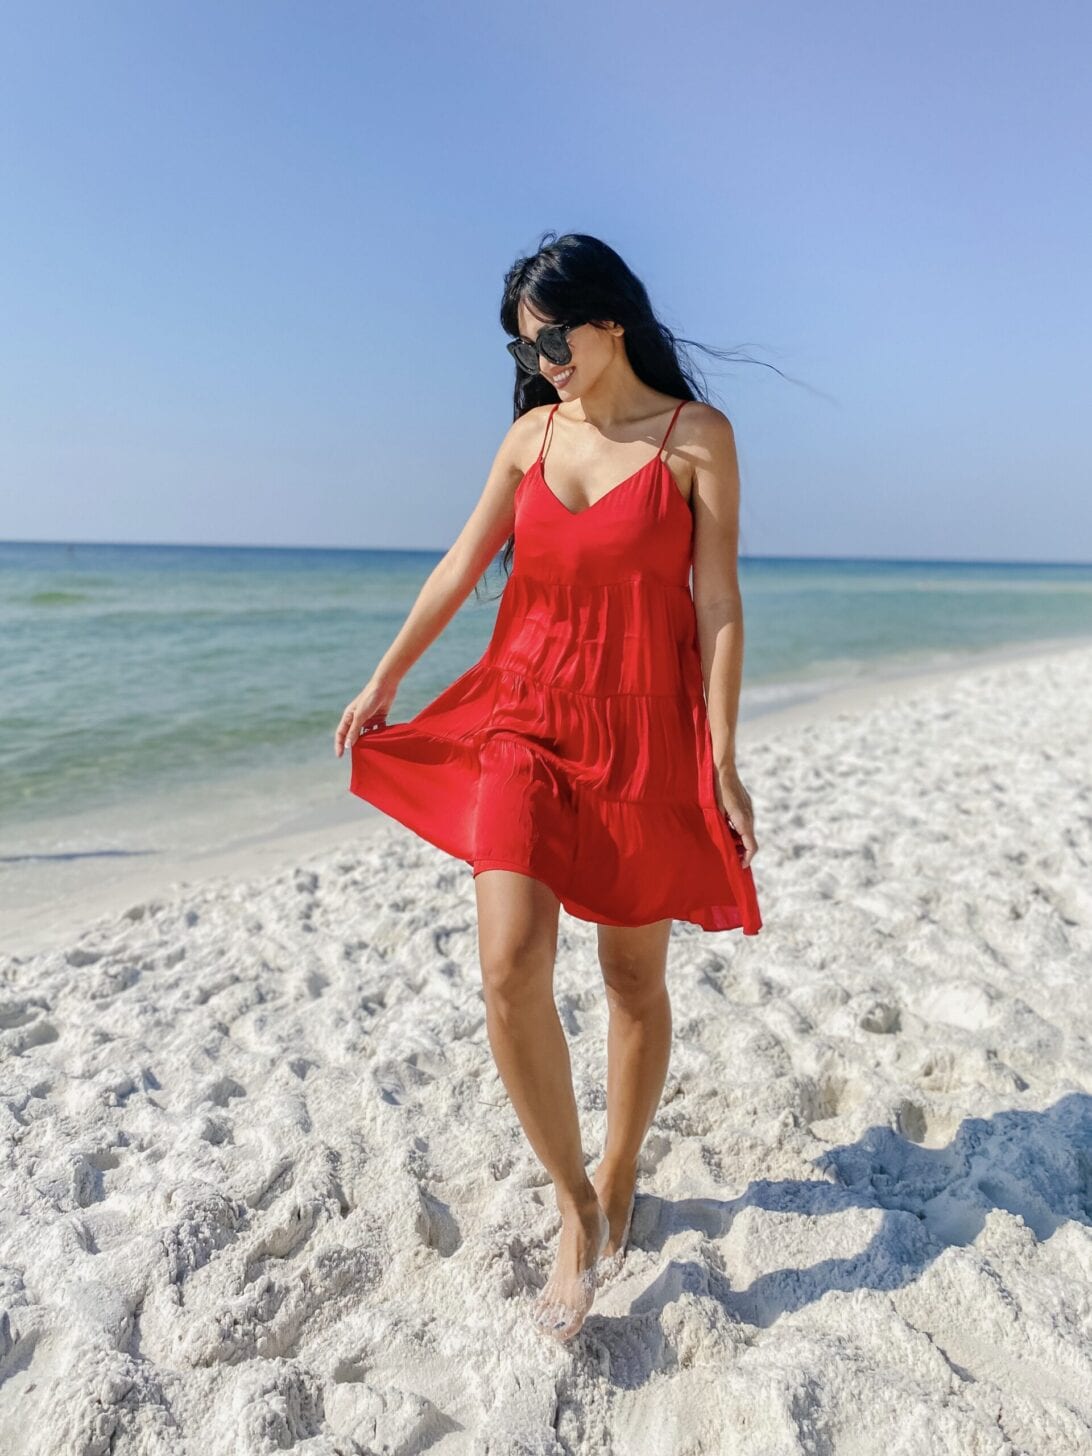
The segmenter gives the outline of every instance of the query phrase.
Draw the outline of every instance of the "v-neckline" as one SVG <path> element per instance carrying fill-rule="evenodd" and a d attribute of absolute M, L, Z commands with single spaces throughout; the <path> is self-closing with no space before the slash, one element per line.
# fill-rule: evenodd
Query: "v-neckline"
<path fill-rule="evenodd" d="M 541 455 L 533 464 L 532 471 L 537 468 L 538 478 L 547 493 L 567 515 L 575 519 L 593 510 L 618 491 L 632 482 L 656 463 L 666 466 L 659 451 L 655 456 L 588 505 L 577 511 L 572 510 L 556 494 L 549 485 L 546 479 Z M 675 493 L 679 494 L 677 486 L 672 482 Z"/>

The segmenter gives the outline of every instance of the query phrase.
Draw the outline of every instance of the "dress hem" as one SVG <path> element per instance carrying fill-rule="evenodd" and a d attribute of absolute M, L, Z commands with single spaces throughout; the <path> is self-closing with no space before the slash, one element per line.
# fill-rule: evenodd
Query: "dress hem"
<path fill-rule="evenodd" d="M 714 926 L 696 918 L 702 911 L 695 911 L 688 915 L 678 914 L 663 915 L 652 921 L 622 921 L 597 914 L 588 907 L 580 905 L 569 896 L 558 892 L 545 876 L 534 873 L 530 867 L 521 862 L 483 857 L 474 859 L 471 863 L 473 877 L 487 869 L 504 869 L 516 872 L 538 881 L 550 889 L 566 912 L 574 918 L 584 921 L 619 928 L 640 928 L 663 919 L 685 923 L 697 924 L 703 930 L 713 933 L 723 930 L 739 929 L 746 935 L 757 935 L 761 926 L 750 929 L 745 928 L 740 917 L 732 924 Z M 714 913 L 712 907 L 706 907 L 705 920 L 711 919 Z"/>
<path fill-rule="evenodd" d="M 452 841 L 442 842 L 432 831 L 426 832 L 420 824 L 412 822 L 391 807 L 378 802 L 374 792 L 366 794 L 349 784 L 348 792 L 370 804 L 383 814 L 443 852 L 467 865 L 472 870 L 472 877 L 485 868 L 509 869 L 537 880 L 550 889 L 566 912 L 575 919 L 620 928 L 638 928 L 656 921 L 624 921 L 603 915 L 562 893 L 547 879 L 523 862 L 469 855 Z M 761 918 L 752 929 L 745 925 L 739 907 L 710 907 L 693 908 L 689 913 L 674 913 L 656 918 L 695 924 L 708 933 L 737 930 L 748 936 L 758 935 L 762 925 Z M 724 918 L 727 924 L 713 924 L 713 920 Z"/>

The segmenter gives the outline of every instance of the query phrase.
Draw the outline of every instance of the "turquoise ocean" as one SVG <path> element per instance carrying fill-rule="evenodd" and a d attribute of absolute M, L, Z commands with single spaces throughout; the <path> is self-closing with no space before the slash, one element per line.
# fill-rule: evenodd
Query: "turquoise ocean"
<path fill-rule="evenodd" d="M 261 826 L 306 821 L 309 800 L 347 795 L 349 760 L 333 755 L 332 738 L 337 720 L 395 634 L 439 553 L 416 551 L 0 542 L 0 864 L 124 851 L 200 823 L 203 841 L 215 843 L 219 818 Z M 847 685 L 957 664 L 1011 644 L 1061 645 L 1092 636 L 1092 565 L 746 558 L 739 563 L 745 611 L 745 671 L 740 720 Z M 403 681 L 390 720 L 409 718 L 481 654 L 489 637 L 504 577 L 497 562 Z"/>

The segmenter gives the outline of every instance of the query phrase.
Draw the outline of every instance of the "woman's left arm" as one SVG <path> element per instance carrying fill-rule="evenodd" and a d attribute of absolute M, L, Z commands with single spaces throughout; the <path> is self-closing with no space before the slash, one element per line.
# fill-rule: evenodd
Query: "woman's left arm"
<path fill-rule="evenodd" d="M 752 802 L 737 773 L 735 760 L 736 730 L 744 657 L 744 620 L 737 570 L 740 482 L 733 427 L 725 415 L 710 404 L 693 413 L 688 449 L 694 464 L 691 506 L 694 519 L 693 587 L 699 646 L 714 764 L 717 803 L 744 842 L 742 864 L 747 868 L 757 851 Z"/>

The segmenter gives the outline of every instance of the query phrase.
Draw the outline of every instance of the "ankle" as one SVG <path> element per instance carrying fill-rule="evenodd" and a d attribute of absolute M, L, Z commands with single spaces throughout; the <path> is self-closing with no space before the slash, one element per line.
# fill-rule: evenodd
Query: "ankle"
<path fill-rule="evenodd" d="M 585 1178 L 583 1183 L 570 1188 L 564 1188 L 555 1184 L 555 1196 L 558 1209 L 563 1218 L 572 1215 L 583 1219 L 598 1203 L 598 1195 L 594 1186 L 589 1179 Z"/>
<path fill-rule="evenodd" d="M 597 1181 L 601 1184 L 632 1186 L 636 1184 L 637 1170 L 637 1159 L 614 1158 L 605 1152 L 596 1170 Z"/>

